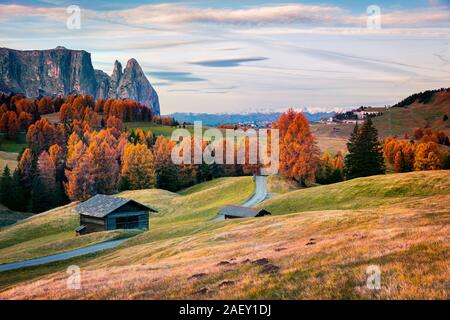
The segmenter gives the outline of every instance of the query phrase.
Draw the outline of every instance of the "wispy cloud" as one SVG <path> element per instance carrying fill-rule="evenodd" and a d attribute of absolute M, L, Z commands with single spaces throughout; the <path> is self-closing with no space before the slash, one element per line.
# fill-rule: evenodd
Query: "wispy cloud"
<path fill-rule="evenodd" d="M 235 67 L 240 65 L 243 63 L 248 62 L 252 62 L 266 60 L 269 58 L 263 57 L 231 57 L 233 58 L 213 59 L 209 59 L 190 61 L 189 63 L 191 64 L 203 66 L 208 67 Z"/>
<path fill-rule="evenodd" d="M 324 21 L 334 21 L 335 17 L 343 14 L 343 10 L 335 6 L 326 6 L 294 4 L 275 6 L 262 6 L 239 9 L 199 8 L 173 4 L 160 4 L 158 5 L 144 5 L 136 8 L 112 12 L 108 14 L 112 17 L 119 15 L 123 18 L 138 23 L 154 23 L 171 24 L 209 22 L 237 24 L 258 23 L 278 23 L 301 22 Z"/>
<path fill-rule="evenodd" d="M 337 106 L 351 106 L 369 103 L 390 104 L 413 92 L 448 85 L 450 78 L 449 52 L 450 26 L 449 0 L 434 1 L 430 5 L 424 2 L 419 7 L 404 0 L 397 0 L 394 6 L 388 5 L 386 0 L 381 1 L 381 30 L 367 29 L 365 7 L 335 0 L 320 1 L 318 5 L 293 3 L 271 4 L 263 0 L 222 2 L 218 0 L 204 1 L 179 1 L 166 4 L 142 5 L 143 0 L 130 0 L 125 6 L 117 2 L 80 0 L 82 27 L 78 30 L 66 29 L 66 6 L 73 3 L 69 0 L 39 0 L 0 1 L 0 45 L 20 49 L 44 49 L 61 45 L 74 49 L 83 49 L 91 52 L 94 66 L 111 73 L 114 60 L 137 59 L 158 91 L 164 112 L 182 110 L 211 112 L 263 108 L 272 110 L 281 106 L 314 106 L 326 108 Z"/>
<path fill-rule="evenodd" d="M 289 4 L 227 9 L 221 8 L 211 8 L 191 7 L 180 4 L 155 4 L 151 5 L 142 5 L 132 8 L 116 10 L 106 10 L 98 11 L 82 8 L 82 14 L 89 19 L 135 27 L 153 29 L 158 30 L 157 26 L 199 23 L 231 24 L 244 25 L 285 24 L 298 24 L 344 26 L 358 26 L 363 28 L 366 24 L 367 16 L 365 12 L 361 14 L 355 14 L 337 6 L 325 5 Z M 383 25 L 393 27 L 411 27 L 421 25 L 448 24 L 450 20 L 450 11 L 445 5 L 435 5 L 420 9 L 415 8 L 403 10 L 382 10 L 382 19 Z M 66 16 L 65 7 L 45 7 L 8 4 L 0 4 L 1 20 L 6 20 L 21 16 L 45 17 L 54 20 L 64 20 Z"/>
<path fill-rule="evenodd" d="M 154 71 L 150 72 L 147 72 L 146 75 L 157 78 L 158 79 L 165 80 L 173 82 L 195 82 L 206 81 L 206 79 L 198 77 L 193 76 L 193 74 L 189 72 L 180 72 L 160 71 Z"/>

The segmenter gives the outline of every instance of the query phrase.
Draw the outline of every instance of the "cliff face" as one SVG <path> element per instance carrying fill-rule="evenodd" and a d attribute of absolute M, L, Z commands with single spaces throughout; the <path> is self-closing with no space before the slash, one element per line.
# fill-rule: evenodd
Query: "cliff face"
<path fill-rule="evenodd" d="M 93 70 L 90 53 L 80 50 L 71 50 L 61 47 L 55 49 L 45 50 L 22 51 L 5 48 L 0 48 L 0 92 L 7 93 L 21 93 L 31 98 L 42 96 L 66 95 L 75 93 L 91 95 L 97 98 L 124 98 L 138 101 L 150 107 L 159 115 L 160 111 L 158 96 L 135 59 L 129 60 L 123 74 L 121 65 L 117 60 L 111 77 L 100 70 Z"/>
<path fill-rule="evenodd" d="M 113 82 L 112 85 L 116 87 L 115 93 L 117 97 L 137 100 L 147 105 L 151 104 L 154 101 L 158 101 L 158 97 L 155 90 L 151 86 L 139 64 L 135 59 L 130 59 L 121 75 L 121 65 L 119 64 L 116 76 L 113 72 Z M 159 114 L 159 104 L 157 108 Z M 114 79 L 115 76 L 118 79 Z M 115 67 L 114 71 L 116 71 Z"/>

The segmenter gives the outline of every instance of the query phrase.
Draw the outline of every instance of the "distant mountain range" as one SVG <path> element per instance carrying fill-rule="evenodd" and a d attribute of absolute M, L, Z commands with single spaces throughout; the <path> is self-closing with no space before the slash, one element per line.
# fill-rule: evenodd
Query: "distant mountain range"
<path fill-rule="evenodd" d="M 195 121 L 202 121 L 203 125 L 214 126 L 221 124 L 252 124 L 257 126 L 266 125 L 267 123 L 271 123 L 277 120 L 281 113 L 279 112 L 273 112 L 271 113 L 258 113 L 236 114 L 228 114 L 224 113 L 220 114 L 194 113 L 175 113 L 168 115 L 174 118 L 179 122 L 193 123 Z M 324 112 L 314 113 L 304 112 L 304 113 L 310 122 L 315 122 L 324 117 L 331 117 L 336 114 L 333 112 Z"/>
<path fill-rule="evenodd" d="M 113 73 L 111 77 L 101 70 L 95 70 L 92 65 L 90 53 L 82 50 L 72 50 L 61 47 L 47 50 L 29 50 L 23 51 L 6 48 L 0 48 L 0 93 L 10 93 L 23 94 L 30 98 L 49 96 L 76 94 L 93 95 L 96 99 L 101 98 L 128 99 L 137 101 L 152 108 L 159 115 L 160 109 L 158 95 L 146 77 L 138 62 L 134 59 L 129 60 L 124 70 L 122 70 L 122 65 L 116 60 Z"/>

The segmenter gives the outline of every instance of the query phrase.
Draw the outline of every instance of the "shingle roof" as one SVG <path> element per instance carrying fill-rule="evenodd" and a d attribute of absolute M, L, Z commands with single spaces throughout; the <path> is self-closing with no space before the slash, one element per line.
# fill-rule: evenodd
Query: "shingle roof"
<path fill-rule="evenodd" d="M 245 207 L 233 205 L 229 205 L 219 211 L 219 214 L 222 215 L 237 217 L 253 217 L 265 215 L 270 215 L 270 212 L 260 208 L 255 208 Z"/>
<path fill-rule="evenodd" d="M 128 203 L 133 203 L 144 208 L 145 209 L 156 213 L 156 210 L 145 205 L 130 199 L 99 194 L 82 203 L 75 207 L 75 209 L 78 213 L 89 216 L 100 218 L 102 218 L 119 208 Z"/>
<path fill-rule="evenodd" d="M 83 225 L 80 226 L 75 229 L 76 232 L 79 232 L 87 228 Z"/>

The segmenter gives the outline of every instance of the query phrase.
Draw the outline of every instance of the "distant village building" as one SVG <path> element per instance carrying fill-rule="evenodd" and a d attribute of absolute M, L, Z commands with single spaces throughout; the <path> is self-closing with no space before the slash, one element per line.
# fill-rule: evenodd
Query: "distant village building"
<path fill-rule="evenodd" d="M 386 111 L 386 107 L 360 107 L 360 108 L 345 112 L 341 113 L 337 113 L 333 118 L 331 123 L 339 123 L 354 124 L 361 123 L 369 117 L 375 117 L 380 116 Z"/>
<path fill-rule="evenodd" d="M 271 213 L 264 209 L 258 208 L 253 208 L 233 205 L 229 205 L 219 211 L 219 217 L 217 217 L 217 220 L 240 218 L 261 217 L 267 215 L 271 215 Z"/>
<path fill-rule="evenodd" d="M 386 108 L 381 107 L 375 108 L 377 107 L 370 107 L 364 108 L 366 107 L 362 107 L 352 112 L 357 116 L 358 120 L 362 120 L 367 118 L 368 117 L 373 117 L 382 115 L 386 110 Z"/>
<path fill-rule="evenodd" d="M 101 231 L 120 229 L 136 229 L 149 230 L 149 212 L 157 212 L 156 210 L 138 202 L 130 199 L 103 195 L 97 195 L 75 207 L 75 211 L 79 213 L 80 217 L 80 226 L 75 231 L 77 235 Z"/>

